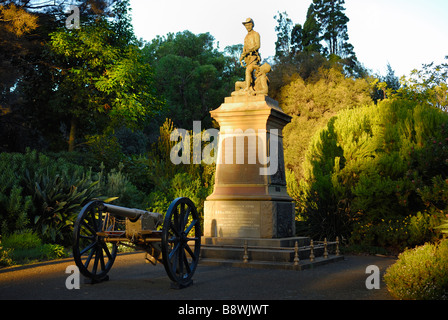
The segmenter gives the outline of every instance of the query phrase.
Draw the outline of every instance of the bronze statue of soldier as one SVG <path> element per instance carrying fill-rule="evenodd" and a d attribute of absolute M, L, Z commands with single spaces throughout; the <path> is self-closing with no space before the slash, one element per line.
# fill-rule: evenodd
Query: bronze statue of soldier
<path fill-rule="evenodd" d="M 260 94 L 267 95 L 267 88 L 268 80 L 266 75 L 270 70 L 270 66 L 266 63 L 260 66 L 261 58 L 259 53 L 260 45 L 260 34 L 254 30 L 254 22 L 252 18 L 248 18 L 242 23 L 248 32 L 244 40 L 244 45 L 242 53 L 239 60 L 242 67 L 246 68 L 245 77 L 245 81 L 239 81 L 235 83 L 235 92 L 231 95 L 256 95 Z M 255 72 L 255 78 L 254 75 L 254 70 Z"/>

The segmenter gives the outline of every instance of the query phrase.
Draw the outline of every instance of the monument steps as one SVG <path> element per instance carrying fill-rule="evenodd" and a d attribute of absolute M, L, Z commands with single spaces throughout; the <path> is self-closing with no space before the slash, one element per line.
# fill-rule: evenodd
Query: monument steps
<path fill-rule="evenodd" d="M 252 261 L 244 262 L 240 260 L 224 260 L 207 258 L 201 259 L 199 263 L 200 265 L 215 266 L 222 266 L 244 268 L 265 269 L 288 270 L 297 270 L 295 271 L 310 269 L 319 266 L 335 262 L 344 260 L 343 256 L 330 255 L 326 258 L 318 257 L 313 261 L 307 260 L 301 260 L 298 265 L 290 262 L 282 262 L 260 261 Z"/>
<path fill-rule="evenodd" d="M 234 267 L 240 267 L 295 270 L 302 270 L 329 263 L 339 261 L 345 258 L 338 254 L 337 242 L 314 242 L 311 246 L 311 240 L 306 237 L 297 237 L 277 239 L 228 238 L 218 238 L 204 237 L 200 258 L 200 264 L 205 265 L 220 265 Z M 311 252 L 314 257 L 311 257 Z"/>

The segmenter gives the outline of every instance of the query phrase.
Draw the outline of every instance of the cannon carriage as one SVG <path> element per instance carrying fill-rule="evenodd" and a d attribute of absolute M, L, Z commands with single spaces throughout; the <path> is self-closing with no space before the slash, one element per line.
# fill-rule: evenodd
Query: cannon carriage
<path fill-rule="evenodd" d="M 164 217 L 159 213 L 148 212 L 144 210 L 122 207 L 96 200 L 90 202 L 82 208 L 74 224 L 73 258 L 81 273 L 93 283 L 108 280 L 108 274 L 116 258 L 119 244 L 144 250 L 146 254 L 146 260 L 153 264 L 162 262 L 174 288 L 183 288 L 192 284 L 192 278 L 198 264 L 201 244 L 201 231 L 199 218 L 196 208 L 190 199 L 184 197 L 175 199 L 170 205 Z"/>

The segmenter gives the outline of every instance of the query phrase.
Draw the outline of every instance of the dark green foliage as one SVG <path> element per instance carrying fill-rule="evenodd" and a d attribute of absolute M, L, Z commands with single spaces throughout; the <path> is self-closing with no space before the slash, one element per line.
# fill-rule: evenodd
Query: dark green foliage
<path fill-rule="evenodd" d="M 35 233 L 29 230 L 25 230 L 16 232 L 4 238 L 0 245 L 0 266 L 7 266 L 15 264 L 19 264 L 28 263 L 40 260 L 48 260 L 62 258 L 67 256 L 67 253 L 61 245 L 53 244 L 43 244 L 41 238 Z"/>
<path fill-rule="evenodd" d="M 20 249 L 29 249 L 41 246 L 42 245 L 42 241 L 37 234 L 29 230 L 23 230 L 22 232 L 18 232 L 14 233 L 9 236 L 2 239 L 2 244 L 5 248 Z"/>
<path fill-rule="evenodd" d="M 139 189 L 133 184 L 128 176 L 124 171 L 124 166 L 122 162 L 118 166 L 118 170 L 114 168 L 109 171 L 105 171 L 103 166 L 98 178 L 99 184 L 99 189 L 98 194 L 109 197 L 118 198 L 113 203 L 117 205 L 134 208 L 140 208 L 144 209 L 147 203 L 147 193 Z"/>
<path fill-rule="evenodd" d="M 170 134 L 174 129 L 173 123 L 168 119 L 160 129 L 160 136 L 158 141 L 153 147 L 149 155 L 148 159 L 144 162 L 146 166 L 146 178 L 153 184 L 154 188 L 149 195 L 148 206 L 151 210 L 162 213 L 165 213 L 171 201 L 178 197 L 189 197 L 198 209 L 198 213 L 202 216 L 203 212 L 203 204 L 207 196 L 213 192 L 215 164 L 208 165 L 203 162 L 200 164 L 194 164 L 190 161 L 191 164 L 184 164 L 174 165 L 170 159 L 170 153 L 172 148 L 178 142 L 170 140 Z M 193 144 L 193 136 L 191 130 L 189 133 L 191 138 L 190 143 Z"/>
<path fill-rule="evenodd" d="M 313 4 L 314 14 L 321 28 L 322 39 L 327 43 L 327 47 L 325 49 L 327 54 L 332 55 L 337 55 L 345 58 L 346 57 L 354 55 L 353 46 L 348 41 L 347 24 L 349 21 L 348 17 L 344 14 L 345 8 L 344 9 L 345 0 L 313 0 Z"/>
<path fill-rule="evenodd" d="M 25 182 L 30 193 L 33 194 L 33 200 L 36 210 L 34 217 L 34 227 L 44 240 L 59 243 L 68 243 L 66 237 L 71 234 L 73 223 L 82 206 L 88 202 L 97 192 L 96 184 L 99 182 L 93 180 L 90 172 L 83 173 L 83 167 L 80 171 L 71 172 L 62 170 L 57 173 L 52 171 L 53 168 L 47 167 L 47 171 L 30 174 L 27 168 L 25 175 Z"/>
<path fill-rule="evenodd" d="M 115 135 L 119 144 L 120 144 L 123 153 L 128 156 L 133 155 L 138 155 L 145 154 L 147 150 L 148 139 L 142 131 L 136 131 L 138 130 L 132 131 L 130 128 L 123 127 L 115 130 Z"/>
<path fill-rule="evenodd" d="M 155 73 L 155 84 L 157 89 L 166 99 L 167 107 L 157 119 L 162 123 L 167 118 L 171 118 L 175 125 L 180 128 L 191 129 L 193 120 L 201 120 L 204 127 L 211 127 L 212 123 L 209 111 L 217 108 L 234 89 L 235 76 L 241 73 L 234 65 L 234 58 L 223 54 L 214 47 L 214 37 L 208 33 L 196 35 L 188 31 L 171 33 L 164 37 L 158 37 L 147 44 L 142 50 L 149 64 L 153 66 Z M 234 47 L 227 50 L 231 53 L 239 48 Z"/>
<path fill-rule="evenodd" d="M 306 20 L 303 26 L 302 40 L 303 50 L 306 52 L 322 52 L 322 46 L 320 42 L 321 41 L 320 30 L 321 26 L 317 20 L 316 13 L 314 9 L 314 5 L 310 3 L 307 13 Z"/>
<path fill-rule="evenodd" d="M 103 166 L 101 172 L 95 172 L 85 166 L 74 164 L 66 160 L 71 157 L 51 157 L 35 151 L 29 151 L 25 154 L 5 153 L 0 153 L 0 171 L 2 169 L 0 195 L 0 204 L 1 234 L 5 235 L 30 228 L 45 242 L 57 243 L 67 245 L 71 244 L 71 238 L 73 223 L 83 205 L 93 198 L 106 199 L 112 197 L 118 197 L 115 203 L 119 205 L 144 208 L 146 201 L 146 195 L 135 187 L 122 170 L 124 166 L 106 171 Z"/>
<path fill-rule="evenodd" d="M 62 159 L 53 159 L 34 151 L 23 154 L 0 154 L 0 166 L 2 167 L 4 183 L 0 195 L 0 213 L 2 217 L 2 235 L 13 231 L 31 227 L 46 241 L 61 242 L 67 241 L 66 236 L 70 233 L 73 217 L 83 204 L 95 194 L 96 188 L 91 173 L 82 167 L 66 162 Z M 7 199 L 8 191 L 11 197 Z"/>
<path fill-rule="evenodd" d="M 314 136 L 304 164 L 305 181 L 303 185 L 301 203 L 304 209 L 303 216 L 308 219 L 312 233 L 324 236 L 321 225 L 330 224 L 326 232 L 350 236 L 350 231 L 355 230 L 352 240 L 374 246 L 393 246 L 416 245 L 433 237 L 430 232 L 412 238 L 403 231 L 403 239 L 395 240 L 387 237 L 388 233 L 384 232 L 386 239 L 381 240 L 383 224 L 387 224 L 392 220 L 404 221 L 406 217 L 413 216 L 426 209 L 424 191 L 428 188 L 441 188 L 439 179 L 446 179 L 447 163 L 443 160 L 448 158 L 446 134 L 444 128 L 448 123 L 448 115 L 428 105 L 399 100 L 389 100 L 378 104 L 356 109 L 343 111 L 330 120 L 326 128 Z M 422 229 L 432 230 L 437 224 L 424 214 L 422 219 L 426 221 Z M 366 226 L 372 226 L 370 234 L 364 232 Z M 446 207 L 447 203 L 442 199 L 440 203 Z M 432 205 L 435 197 L 431 192 Z M 435 183 L 432 179 L 438 179 L 439 183 Z"/>
<path fill-rule="evenodd" d="M 287 12 L 277 12 L 277 15 L 274 16 L 274 18 L 277 22 L 277 26 L 275 28 L 277 35 L 277 40 L 275 43 L 275 57 L 276 61 L 291 57 L 290 56 L 290 48 L 293 44 L 293 51 L 295 51 L 301 47 L 300 42 L 300 30 L 297 26 L 293 28 L 292 25 L 292 20 L 288 16 Z M 292 30 L 295 33 L 291 34 Z M 292 40 L 292 35 L 294 37 Z"/>
<path fill-rule="evenodd" d="M 61 6 L 58 13 L 52 7 L 52 12 L 34 11 L 24 7 L 32 17 L 39 18 L 39 22 L 32 35 L 24 35 L 15 41 L 8 39 L 10 51 L 14 51 L 15 43 L 22 45 L 24 51 L 20 59 L 20 68 L 16 68 L 14 83 L 3 91 L 13 91 L 6 107 L 11 113 L 6 123 L 19 123 L 8 130 L 17 130 L 21 127 L 26 139 L 16 138 L 20 144 L 20 148 L 8 143 L 3 143 L 10 150 L 25 151 L 23 144 L 40 150 L 46 148 L 55 151 L 65 150 L 69 141 L 69 150 L 72 151 L 85 141 L 85 135 L 101 134 L 107 128 L 124 125 L 135 128 L 147 121 L 163 106 L 154 89 L 152 68 L 145 61 L 133 31 L 128 10 L 129 0 L 118 0 L 78 2 L 81 12 L 81 28 L 68 30 L 65 26 L 66 16 L 60 14 L 67 9 Z M 7 55 L 8 64 L 17 59 L 12 56 Z M 115 2 L 113 8 L 107 5 Z"/>

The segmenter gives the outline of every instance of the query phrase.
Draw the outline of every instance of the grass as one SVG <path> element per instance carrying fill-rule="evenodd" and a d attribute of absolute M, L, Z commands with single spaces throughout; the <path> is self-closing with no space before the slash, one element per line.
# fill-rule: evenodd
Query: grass
<path fill-rule="evenodd" d="M 27 264 L 42 261 L 57 259 L 68 257 L 68 252 L 63 246 L 55 244 L 44 244 L 40 238 L 36 234 L 29 230 L 25 230 L 23 231 L 9 235 L 0 242 L 0 267 L 5 267 L 15 265 Z"/>

